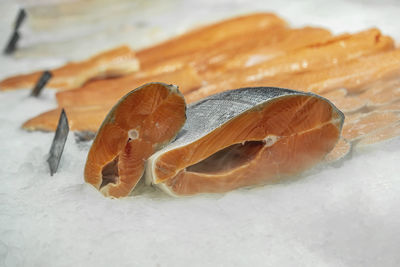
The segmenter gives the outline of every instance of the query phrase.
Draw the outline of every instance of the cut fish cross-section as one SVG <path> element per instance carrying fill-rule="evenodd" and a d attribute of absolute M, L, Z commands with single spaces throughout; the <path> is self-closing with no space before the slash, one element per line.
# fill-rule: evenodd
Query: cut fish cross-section
<path fill-rule="evenodd" d="M 85 181 L 93 185 L 106 196 L 113 197 L 120 197 L 127 196 L 137 184 L 143 174 L 145 161 L 151 155 L 174 138 L 184 124 L 186 117 L 185 113 L 186 105 L 182 94 L 178 91 L 177 86 L 160 83 L 149 83 L 132 91 L 122 98 L 109 112 L 98 131 L 87 158 L 84 175 Z"/>
<path fill-rule="evenodd" d="M 187 121 L 177 139 L 150 157 L 147 164 L 146 177 L 147 184 L 152 184 L 172 195 L 178 196 L 202 193 L 215 193 L 226 192 L 241 187 L 261 184 L 282 177 L 299 173 L 321 161 L 334 147 L 339 139 L 344 116 L 333 104 L 324 98 L 313 94 L 278 88 L 262 87 L 232 90 L 211 96 L 189 106 L 187 112 Z"/>

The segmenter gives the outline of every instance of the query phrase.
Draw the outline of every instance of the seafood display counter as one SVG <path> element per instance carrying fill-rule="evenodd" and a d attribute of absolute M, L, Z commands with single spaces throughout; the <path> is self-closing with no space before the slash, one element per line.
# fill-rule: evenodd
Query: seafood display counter
<path fill-rule="evenodd" d="M 400 213 L 400 164 L 400 47 L 396 19 L 400 6 L 396 1 L 379 2 L 362 1 L 326 3 L 316 0 L 299 3 L 295 1 L 259 1 L 230 3 L 183 1 L 79 1 L 1 2 L 1 41 L 6 47 L 1 57 L 0 96 L 1 185 L 0 192 L 0 265 L 9 266 L 189 266 L 397 266 L 400 262 L 398 254 Z"/>

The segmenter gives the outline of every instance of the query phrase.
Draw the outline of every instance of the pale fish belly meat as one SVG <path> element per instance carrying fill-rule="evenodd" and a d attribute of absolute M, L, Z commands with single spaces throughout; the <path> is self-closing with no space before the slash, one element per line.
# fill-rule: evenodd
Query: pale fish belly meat
<path fill-rule="evenodd" d="M 242 187 L 261 184 L 299 173 L 322 161 L 327 154 L 334 148 L 339 139 L 345 115 L 328 100 L 315 94 L 279 88 L 265 87 L 256 87 L 233 90 L 210 96 L 189 106 L 187 110 L 187 120 L 176 140 L 154 154 L 147 160 L 145 177 L 146 183 L 151 184 L 174 196 L 185 196 L 203 193 L 222 193 Z"/>

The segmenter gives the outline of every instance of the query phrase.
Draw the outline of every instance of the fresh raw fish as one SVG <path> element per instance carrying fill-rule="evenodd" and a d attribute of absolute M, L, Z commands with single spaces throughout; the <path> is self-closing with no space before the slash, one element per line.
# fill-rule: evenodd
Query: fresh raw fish
<path fill-rule="evenodd" d="M 177 86 L 160 83 L 149 83 L 134 90 L 122 98 L 110 111 L 103 122 L 95 138 L 88 155 L 84 173 L 85 181 L 91 184 L 106 196 L 113 197 L 120 197 L 127 196 L 136 185 L 143 174 L 145 160 L 152 154 L 175 137 L 185 122 L 186 117 L 185 113 L 186 105 L 182 95 L 178 90 Z"/>
<path fill-rule="evenodd" d="M 273 25 L 273 26 L 256 31 L 251 30 L 243 32 L 240 36 L 235 36 L 223 40 L 215 44 L 211 47 L 194 51 L 188 54 L 179 55 L 168 59 L 160 60 L 151 64 L 143 65 L 141 71 L 136 75 L 147 76 L 151 76 L 173 71 L 188 65 L 194 67 L 200 74 L 206 80 L 214 79 L 229 70 L 247 67 L 253 64 L 263 62 L 282 55 L 300 48 L 318 43 L 326 42 L 331 37 L 331 33 L 326 29 L 308 27 L 297 29 L 289 29 L 282 25 Z M 240 60 L 229 63 L 242 55 L 242 61 L 247 54 L 246 63 L 238 67 Z M 251 51 L 257 54 L 250 54 Z"/>
<path fill-rule="evenodd" d="M 378 143 L 397 137 L 400 135 L 400 121 L 396 122 L 398 123 L 394 123 L 387 126 L 379 129 L 370 134 L 363 137 L 357 142 L 356 147 L 361 147 Z"/>
<path fill-rule="evenodd" d="M 69 121 L 70 129 L 74 131 L 81 131 L 96 132 L 110 109 L 121 97 L 135 88 L 147 82 L 157 81 L 161 81 L 174 85 L 174 81 L 184 88 L 182 91 L 186 91 L 191 88 L 199 87 L 202 82 L 192 68 L 187 67 L 177 71 L 149 78 L 136 79 L 130 76 L 108 80 L 94 81 L 79 89 L 57 93 L 56 97 L 60 107 L 64 107 L 67 116 Z M 43 113 L 30 119 L 23 124 L 22 128 L 32 131 L 38 130 L 41 131 L 56 131 L 58 120 L 61 108 L 57 108 Z"/>
<path fill-rule="evenodd" d="M 70 89 L 79 87 L 89 80 L 96 78 L 107 77 L 113 77 L 120 76 L 134 72 L 139 69 L 139 63 L 133 50 L 126 46 L 122 46 L 96 55 L 84 61 L 69 63 L 59 68 L 51 70 L 52 76 L 47 85 L 47 87 L 60 90 Z M 29 74 L 19 75 L 7 78 L 0 82 L 0 90 L 12 90 L 26 88 L 33 88 L 33 87 L 39 79 L 43 72 L 43 70 Z"/>
<path fill-rule="evenodd" d="M 204 77 L 205 73 L 209 73 L 209 76 L 214 76 L 219 74 L 213 74 L 216 66 L 227 59 L 234 57 L 244 49 L 263 44 L 264 47 L 268 47 L 274 44 L 282 42 L 293 30 L 287 28 L 285 25 L 278 24 L 255 30 L 249 29 L 236 36 L 227 37 L 212 45 L 212 47 L 200 48 L 189 53 L 185 53 L 164 59 L 160 59 L 147 65 L 146 62 L 141 61 L 141 70 L 137 75 L 148 76 L 156 75 L 158 74 L 173 71 L 188 65 L 193 66 L 196 70 L 201 72 Z M 305 33 L 306 37 L 309 37 L 310 40 L 300 41 L 299 44 L 306 43 L 310 44 L 314 40 L 319 40 L 324 39 L 327 34 L 323 30 L 315 29 Z M 276 49 L 270 52 L 271 57 L 283 53 L 283 49 L 281 47 L 277 47 Z"/>
<path fill-rule="evenodd" d="M 325 92 L 330 90 L 344 87 L 347 89 L 346 83 L 351 82 L 352 74 L 358 67 L 362 70 L 372 72 L 378 69 L 380 65 L 376 63 L 377 58 L 367 56 L 378 52 L 388 51 L 393 50 L 393 41 L 390 37 L 382 36 L 378 30 L 374 29 L 348 36 L 348 34 L 341 38 L 335 37 L 332 42 L 328 42 L 322 45 L 301 49 L 287 55 L 270 60 L 264 63 L 258 64 L 248 68 L 231 72 L 219 77 L 218 81 L 212 81 L 207 85 L 187 95 L 187 101 L 190 103 L 212 94 L 239 87 L 248 86 L 275 86 L 315 92 Z M 361 63 L 372 65 L 368 60 L 372 61 L 377 65 L 371 69 L 366 67 Z M 396 59 L 388 58 L 389 62 L 384 62 L 390 66 Z M 385 57 L 382 52 L 375 56 Z M 398 56 L 393 51 L 391 56 Z M 390 56 L 388 52 L 384 55 Z M 346 68 L 346 72 L 342 71 Z"/>
<path fill-rule="evenodd" d="M 72 130 L 96 132 L 111 106 L 122 96 L 138 86 L 147 82 L 160 81 L 171 84 L 177 84 L 189 103 L 197 101 L 212 94 L 239 87 L 276 86 L 317 93 L 330 101 L 347 116 L 344 126 L 344 135 L 347 139 L 341 139 L 325 160 L 332 161 L 339 159 L 351 150 L 351 144 L 373 141 L 360 141 L 380 130 L 393 129 L 399 109 L 398 105 L 400 97 L 399 82 L 400 49 L 394 49 L 393 40 L 375 28 L 354 34 L 344 34 L 332 37 L 331 33 L 326 29 L 308 27 L 297 29 L 288 28 L 283 20 L 273 14 L 251 14 L 246 16 L 230 19 L 192 31 L 155 46 L 147 48 L 136 53 L 141 65 L 141 70 L 122 77 L 91 81 L 75 90 L 57 93 L 56 97 L 60 108 L 42 114 L 26 122 L 23 127 L 30 130 L 55 131 L 61 107 L 65 108 Z M 369 117 L 381 120 L 375 123 L 366 121 Z M 392 135 L 385 132 L 380 138 Z"/>
<path fill-rule="evenodd" d="M 220 69 L 226 71 L 248 67 L 267 61 L 271 59 L 308 46 L 316 46 L 324 43 L 333 37 L 327 29 L 308 27 L 303 27 L 305 28 L 293 29 L 288 29 L 278 42 L 272 44 L 266 45 L 262 42 L 257 43 L 250 46 L 243 46 L 231 57 L 220 63 Z M 268 38 L 263 37 L 261 40 L 269 39 L 270 35 Z"/>
<path fill-rule="evenodd" d="M 341 88 L 336 90 L 330 91 L 326 93 L 320 95 L 330 100 L 338 108 L 344 113 L 355 112 L 362 109 L 363 108 L 367 105 L 367 100 L 357 96 L 349 96 L 346 89 Z"/>
<path fill-rule="evenodd" d="M 178 71 L 161 75 L 151 78 L 133 79 L 129 76 L 125 77 L 101 81 L 94 81 L 85 86 L 80 89 L 61 92 L 56 95 L 60 107 L 64 107 L 67 116 L 69 121 L 70 129 L 74 131 L 81 131 L 96 132 L 110 109 L 122 96 L 136 87 L 146 82 L 155 81 L 161 81 L 169 83 L 174 83 L 174 81 L 184 88 L 182 91 L 186 91 L 191 88 L 200 87 L 201 81 L 193 69 L 188 67 Z M 22 128 L 32 131 L 56 131 L 58 120 L 61 108 L 57 108 L 43 113 L 30 119 L 23 124 Z"/>
<path fill-rule="evenodd" d="M 189 58 L 192 52 L 212 46 L 227 39 L 236 37 L 236 40 L 246 32 L 250 30 L 256 32 L 273 27 L 286 28 L 286 22 L 273 14 L 265 13 L 258 13 L 226 20 L 215 24 L 206 26 L 177 37 L 155 46 L 141 50 L 137 54 L 128 47 L 124 46 L 99 54 L 87 60 L 80 62 L 73 62 L 59 68 L 51 70 L 53 76 L 47 87 L 60 90 L 73 89 L 81 86 L 87 81 L 91 79 L 96 78 L 120 76 L 135 72 L 139 69 L 138 56 L 140 63 L 146 70 L 142 72 L 145 76 L 156 75 L 165 72 L 173 71 L 183 66 L 182 60 L 177 61 L 173 61 L 174 66 L 169 62 L 163 63 L 158 66 L 152 66 L 157 62 L 171 57 L 175 57 L 181 54 L 188 54 Z M 0 82 L 0 90 L 10 90 L 24 88 L 32 88 L 44 71 L 38 71 L 30 74 L 13 76 Z"/>
<path fill-rule="evenodd" d="M 339 139 L 344 116 L 338 109 L 325 99 L 313 94 L 278 88 L 265 88 L 261 87 L 233 90 L 211 96 L 191 105 L 187 111 L 187 121 L 176 140 L 150 157 L 146 166 L 146 182 L 155 186 L 174 196 L 192 195 L 200 193 L 211 193 L 224 192 L 241 187 L 259 184 L 298 173 L 320 162 L 334 147 Z"/>
<path fill-rule="evenodd" d="M 253 36 L 243 36 L 237 37 L 233 40 L 227 40 L 218 45 L 218 47 L 214 47 L 205 51 L 200 51 L 196 54 L 192 64 L 206 80 L 210 80 L 215 79 L 228 72 L 234 70 L 244 69 L 273 59 L 287 54 L 302 48 L 329 40 L 332 36 L 330 32 L 324 29 L 307 27 L 298 29 L 291 29 L 274 27 L 262 32 L 251 32 Z"/>
<path fill-rule="evenodd" d="M 105 117 L 111 109 L 112 105 L 106 106 L 73 106 L 64 108 L 68 119 L 70 130 L 75 131 L 84 131 L 96 133 L 99 128 L 101 124 Z M 54 131 L 56 130 L 59 118 L 62 108 L 57 108 L 43 113 L 30 119 L 23 124 L 22 128 L 29 131 Z"/>
<path fill-rule="evenodd" d="M 347 120 L 343 128 L 342 136 L 349 141 L 354 141 L 362 138 L 370 134 L 372 134 L 376 131 L 380 129 L 388 127 L 399 122 L 400 120 L 400 113 L 396 112 L 384 111 L 376 111 L 368 113 L 364 114 L 361 114 L 357 116 L 351 117 L 351 119 Z"/>
<path fill-rule="evenodd" d="M 351 35 L 347 34 L 333 38 L 321 44 L 315 44 L 292 52 L 286 55 L 272 59 L 264 63 L 258 64 L 248 68 L 237 70 L 234 77 L 245 81 L 254 81 L 261 80 L 274 75 L 287 73 L 308 71 L 338 64 L 366 55 L 372 54 L 380 51 L 384 51 L 393 48 L 393 41 L 390 37 L 382 36 L 379 30 L 375 29 L 365 31 Z"/>
<path fill-rule="evenodd" d="M 271 79 L 265 82 L 272 84 L 278 83 L 289 88 L 294 88 L 302 90 L 312 91 L 318 93 L 324 93 L 339 88 L 346 88 L 349 93 L 358 93 L 365 91 L 366 87 L 377 80 L 392 79 L 400 75 L 400 49 L 395 49 L 395 50 L 384 52 L 369 56 L 359 58 L 348 63 L 333 67 L 302 74 L 297 74 L 290 77 L 284 77 L 276 79 Z"/>
<path fill-rule="evenodd" d="M 275 15 L 270 13 L 256 13 L 232 18 L 199 28 L 156 45 L 142 50 L 137 53 L 137 55 L 144 69 L 156 62 L 184 54 L 189 54 L 198 50 L 212 47 L 219 42 L 230 38 L 243 35 L 243 33 L 250 30 L 252 31 L 256 31 L 276 25 L 286 25 L 286 22 L 282 19 Z"/>
<path fill-rule="evenodd" d="M 101 81 L 93 81 L 78 89 L 92 89 L 78 96 L 82 92 L 60 92 L 57 97 L 60 106 L 79 105 L 97 105 L 103 101 L 116 101 L 124 94 L 132 88 L 149 81 L 160 81 L 180 85 L 181 90 L 184 94 L 200 86 L 201 84 L 200 78 L 194 69 L 205 72 L 205 68 L 213 77 L 217 75 L 211 66 L 217 62 L 229 57 L 233 57 L 240 51 L 250 46 L 267 48 L 270 47 L 268 57 L 271 58 L 297 48 L 319 42 L 325 41 L 332 35 L 326 30 L 318 28 L 286 29 L 281 26 L 277 26 L 265 29 L 264 32 L 251 33 L 254 38 L 239 38 L 235 36 L 235 40 L 224 40 L 211 49 L 204 49 L 192 54 L 179 57 L 175 57 L 168 61 L 162 61 L 127 77 L 122 77 L 120 81 L 116 79 Z M 129 87 L 122 90 L 125 84 L 133 83 Z M 119 89 L 114 88 L 114 84 L 119 84 Z M 275 42 L 276 46 L 267 45 Z M 264 37 L 268 31 L 268 38 Z M 188 80 L 190 84 L 184 83 Z M 298 42 L 293 42 L 294 38 Z M 246 41 L 246 46 L 242 43 Z M 113 88 L 108 89 L 111 85 Z"/>
<path fill-rule="evenodd" d="M 351 153 L 352 147 L 351 143 L 346 140 L 347 139 L 341 138 L 340 138 L 338 142 L 332 150 L 325 156 L 324 161 L 324 162 L 329 163 L 337 162 L 338 161 L 343 159 Z"/>
<path fill-rule="evenodd" d="M 202 85 L 202 80 L 195 70 L 191 67 L 187 66 L 173 72 L 169 72 L 149 77 L 137 78 L 135 74 L 113 79 L 94 81 L 88 83 L 79 89 L 66 91 L 57 93 L 56 97 L 60 107 L 75 106 L 106 105 L 112 105 L 118 101 L 121 97 L 135 88 L 143 84 L 150 82 L 162 82 L 170 84 L 178 84 L 181 92 L 186 93 L 198 88 Z"/>
<path fill-rule="evenodd" d="M 387 105 L 381 106 L 375 110 L 386 111 L 395 111 L 400 112 L 400 101 L 397 101 Z"/>
<path fill-rule="evenodd" d="M 377 82 L 373 85 L 367 90 L 360 95 L 360 98 L 366 100 L 368 107 L 372 107 L 381 106 L 395 101 L 400 100 L 400 81 L 397 77 L 392 80 L 382 80 Z"/>

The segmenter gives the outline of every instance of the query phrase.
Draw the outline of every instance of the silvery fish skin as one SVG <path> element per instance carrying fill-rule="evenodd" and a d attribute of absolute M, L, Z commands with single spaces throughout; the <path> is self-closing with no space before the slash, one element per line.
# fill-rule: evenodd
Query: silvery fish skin
<path fill-rule="evenodd" d="M 227 91 L 208 97 L 190 105 L 187 110 L 187 121 L 175 140 L 161 150 L 151 156 L 147 161 L 145 179 L 148 185 L 152 184 L 171 195 L 176 196 L 176 194 L 167 186 L 163 183 L 156 182 L 157 178 L 155 171 L 155 166 L 158 159 L 167 152 L 189 145 L 212 133 L 241 115 L 253 110 L 261 109 L 273 101 L 290 96 L 311 96 L 327 102 L 332 108 L 332 113 L 337 113 L 338 127 L 340 133 L 344 119 L 343 113 L 339 110 L 328 100 L 315 94 L 307 92 L 302 92 L 288 89 L 271 87 L 250 87 Z"/>

